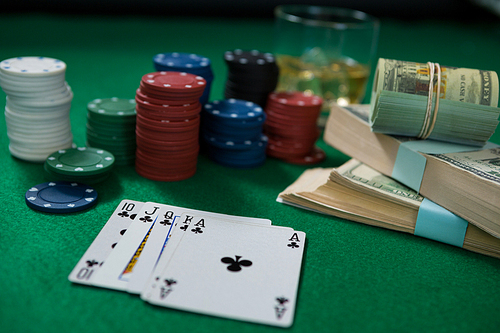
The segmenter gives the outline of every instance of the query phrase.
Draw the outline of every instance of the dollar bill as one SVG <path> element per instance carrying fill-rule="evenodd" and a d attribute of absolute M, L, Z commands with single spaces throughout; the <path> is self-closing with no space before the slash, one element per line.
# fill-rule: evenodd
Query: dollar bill
<path fill-rule="evenodd" d="M 444 99 L 476 104 L 491 106 L 497 107 L 499 94 L 499 82 L 497 73 L 493 71 L 441 66 L 441 85 L 439 90 L 440 98 Z M 379 58 L 376 77 L 373 90 L 377 94 L 384 90 L 417 95 L 428 96 L 430 76 L 428 64 Z M 433 92 L 437 91 L 436 85 Z"/>
<path fill-rule="evenodd" d="M 424 198 L 416 192 L 391 178 L 384 175 L 370 167 L 354 159 L 352 159 L 340 167 L 333 170 L 330 176 L 331 180 L 340 183 L 345 186 L 349 187 L 362 192 L 370 192 L 378 196 L 384 196 L 388 200 L 395 202 L 401 203 L 401 201 L 413 206 L 419 206 Z"/>
<path fill-rule="evenodd" d="M 472 173 L 484 179 L 500 184 L 500 147 L 468 152 L 457 153 L 437 154 L 433 156 L 457 167 Z"/>

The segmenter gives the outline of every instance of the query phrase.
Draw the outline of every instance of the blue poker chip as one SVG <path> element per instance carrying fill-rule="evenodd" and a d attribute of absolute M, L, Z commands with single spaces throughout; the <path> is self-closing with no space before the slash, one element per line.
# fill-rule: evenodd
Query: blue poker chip
<path fill-rule="evenodd" d="M 210 158 L 217 163 L 228 167 L 237 168 L 252 168 L 260 166 L 264 164 L 267 159 L 265 154 L 257 158 L 251 159 L 241 159 L 233 158 L 225 156 L 221 156 L 217 154 L 209 154 Z"/>
<path fill-rule="evenodd" d="M 207 150 L 208 155 L 221 159 L 226 159 L 243 162 L 246 162 L 263 158 L 266 154 L 266 150 L 261 148 L 249 150 L 240 150 L 242 151 L 232 150 L 234 151 L 216 148 L 212 146 L 207 146 Z"/>
<path fill-rule="evenodd" d="M 210 135 L 216 136 L 219 138 L 227 140 L 228 139 L 241 140 L 258 137 L 263 131 L 263 126 L 259 125 L 254 127 L 239 128 L 235 128 L 230 126 L 223 126 L 223 125 L 205 118 L 202 122 L 201 127 L 201 132 L 206 133 Z"/>
<path fill-rule="evenodd" d="M 217 115 L 212 114 L 205 110 L 201 113 L 203 121 L 212 126 L 217 126 L 219 127 L 232 129 L 233 131 L 237 131 L 247 129 L 258 128 L 262 129 L 262 127 L 266 119 L 266 114 L 264 113 L 260 116 L 256 118 L 252 119 L 242 119 L 237 117 L 231 118 L 220 117 Z"/>
<path fill-rule="evenodd" d="M 97 193 L 94 188 L 84 184 L 74 182 L 60 181 L 39 184 L 31 188 L 26 192 L 25 197 L 26 204 L 31 208 L 37 210 L 50 213 L 71 213 L 87 209 L 95 205 L 97 201 Z"/>
<path fill-rule="evenodd" d="M 263 117 L 265 117 L 264 110 L 258 105 L 252 102 L 238 99 L 226 99 L 222 100 L 217 100 L 204 105 L 204 111 L 214 118 L 219 119 L 219 121 L 229 120 L 233 122 L 245 123 L 252 122 L 262 122 Z"/>
<path fill-rule="evenodd" d="M 205 131 L 202 135 L 204 141 L 212 146 L 222 149 L 231 150 L 249 150 L 256 149 L 267 146 L 268 139 L 266 135 L 260 134 L 255 137 L 245 138 L 245 139 L 221 137 L 209 132 Z"/>
<path fill-rule="evenodd" d="M 188 69 L 199 70 L 201 69 L 206 70 L 210 68 L 211 62 L 209 58 L 195 54 L 190 53 L 174 52 L 169 53 L 164 53 L 156 54 L 153 58 L 153 62 L 155 66 L 159 66 L 163 68 L 167 68 L 171 70 Z"/>
<path fill-rule="evenodd" d="M 177 52 L 172 52 L 170 53 L 162 53 L 156 54 L 153 58 L 153 64 L 156 71 L 168 71 L 185 72 L 203 77 L 206 81 L 206 87 L 200 99 L 200 103 L 205 104 L 209 98 L 211 85 L 214 78 L 213 72 L 211 68 L 211 62 L 209 58 L 197 54 Z"/>

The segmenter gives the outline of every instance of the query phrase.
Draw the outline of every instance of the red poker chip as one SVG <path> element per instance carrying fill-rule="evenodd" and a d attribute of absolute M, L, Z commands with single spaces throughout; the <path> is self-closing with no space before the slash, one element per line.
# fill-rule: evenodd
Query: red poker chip
<path fill-rule="evenodd" d="M 270 112 L 275 114 L 276 116 L 287 117 L 291 117 L 295 119 L 299 119 L 302 121 L 316 121 L 321 113 L 321 109 L 309 110 L 302 108 L 289 108 L 281 106 L 266 106 L 265 110 L 266 114 Z"/>
<path fill-rule="evenodd" d="M 278 121 L 287 122 L 312 123 L 316 123 L 319 115 L 320 114 L 320 110 L 313 112 L 315 113 L 296 112 L 292 112 L 289 110 L 278 110 L 280 109 L 266 107 L 265 113 L 268 118 Z"/>
<path fill-rule="evenodd" d="M 284 161 L 292 164 L 303 165 L 309 165 L 316 164 L 321 162 L 326 158 L 326 154 L 325 153 L 321 148 L 314 146 L 308 154 L 304 156 L 299 157 L 285 158 Z"/>
<path fill-rule="evenodd" d="M 189 144 L 185 144 L 180 141 L 178 142 L 174 142 L 170 144 L 157 145 L 155 146 L 148 142 L 147 139 L 139 139 L 137 143 L 136 147 L 145 153 L 150 154 L 159 154 L 182 153 L 187 151 L 191 151 L 199 148 L 199 142 Z"/>
<path fill-rule="evenodd" d="M 145 94 L 158 99 L 165 99 L 169 100 L 170 99 L 174 100 L 193 99 L 200 98 L 204 91 L 184 91 L 186 92 L 178 91 L 170 91 L 166 90 L 156 89 L 154 87 L 146 86 L 141 81 L 139 89 Z"/>
<path fill-rule="evenodd" d="M 138 123 L 136 127 L 136 132 L 138 129 L 141 135 L 152 138 L 161 138 L 163 137 L 166 138 L 161 141 L 176 141 L 188 139 L 192 137 L 199 136 L 199 126 L 192 126 L 184 128 L 160 128 L 146 125 Z M 176 138 L 173 140 L 166 139 L 167 136 Z M 182 139 L 179 137 L 183 137 Z"/>
<path fill-rule="evenodd" d="M 162 95 L 159 95 L 159 97 L 154 97 L 157 95 L 149 95 L 143 91 L 142 92 L 140 88 L 136 90 L 136 101 L 140 104 L 149 104 L 155 106 L 162 106 L 166 105 L 171 106 L 184 106 L 188 105 L 195 104 L 199 102 L 199 98 L 190 98 L 186 101 L 182 99 L 170 99 L 166 98 Z"/>
<path fill-rule="evenodd" d="M 190 95 L 184 95 L 177 93 L 162 93 L 154 91 L 144 90 L 144 88 L 140 88 L 144 96 L 148 96 L 146 101 L 150 102 L 151 100 L 156 102 L 151 104 L 161 105 L 166 104 L 175 105 L 192 104 L 198 102 L 202 94 Z M 157 102 L 161 101 L 160 103 Z"/>
<path fill-rule="evenodd" d="M 187 151 L 191 151 L 199 148 L 199 144 L 198 142 L 187 145 L 188 144 L 176 144 L 168 145 L 154 146 L 146 141 L 140 139 L 137 143 L 136 147 L 145 153 L 150 155 L 153 154 L 159 154 L 182 153 Z"/>
<path fill-rule="evenodd" d="M 274 126 L 270 124 L 265 123 L 263 127 L 264 129 L 264 133 L 269 136 L 278 136 L 286 138 L 294 138 L 298 140 L 303 140 L 315 137 L 317 137 L 319 131 L 317 128 L 305 129 L 293 129 L 281 126 Z"/>
<path fill-rule="evenodd" d="M 140 123 L 142 125 L 148 126 L 152 128 L 167 129 L 189 129 L 193 127 L 199 126 L 200 122 L 200 117 L 199 115 L 191 119 L 175 120 L 168 119 L 157 120 L 149 118 L 143 116 L 138 114 L 136 119 L 136 123 Z"/>
<path fill-rule="evenodd" d="M 199 138 L 198 136 L 195 136 L 183 139 L 173 140 L 169 140 L 162 137 L 158 137 L 144 136 L 141 131 L 136 131 L 136 143 L 137 147 L 145 148 L 150 150 L 167 151 L 179 151 L 184 149 L 188 149 L 198 144 Z"/>
<path fill-rule="evenodd" d="M 159 170 L 155 168 L 149 168 L 141 166 L 136 163 L 136 172 L 143 177 L 151 180 L 158 181 L 179 181 L 187 179 L 193 176 L 196 172 L 196 167 L 189 169 L 176 172 L 166 172 L 162 170 Z"/>
<path fill-rule="evenodd" d="M 284 159 L 283 160 L 291 157 L 296 158 L 303 156 L 308 153 L 302 153 L 292 154 L 287 152 L 283 152 L 275 149 L 275 147 L 268 145 L 268 146 L 266 149 L 266 155 L 277 158 L 282 159 Z"/>
<path fill-rule="evenodd" d="M 285 105 L 307 107 L 316 107 L 321 106 L 323 102 L 322 98 L 316 95 L 310 95 L 302 92 L 294 91 L 292 92 L 275 92 L 271 93 L 268 97 L 271 101 Z"/>
<path fill-rule="evenodd" d="M 136 150 L 136 155 L 142 158 L 149 158 L 152 162 L 163 163 L 169 160 L 176 160 L 172 162 L 174 163 L 177 161 L 188 161 L 194 159 L 196 159 L 199 153 L 200 149 L 199 145 L 195 146 L 188 150 L 177 151 L 173 151 L 169 152 L 165 151 L 162 152 L 144 149 L 138 147 Z"/>
<path fill-rule="evenodd" d="M 318 104 L 308 105 L 302 103 L 296 104 L 286 104 L 287 101 L 284 99 L 274 99 L 268 98 L 266 102 L 266 107 L 271 107 L 279 109 L 283 109 L 295 111 L 304 113 L 314 112 L 322 108 L 322 104 Z"/>
<path fill-rule="evenodd" d="M 136 112 L 142 116 L 154 120 L 180 120 L 191 119 L 195 118 L 200 115 L 201 111 L 201 103 L 199 108 L 190 110 L 184 110 L 181 108 L 166 107 L 158 108 L 154 109 L 154 108 L 145 107 L 141 105 L 137 105 Z"/>
<path fill-rule="evenodd" d="M 276 146 L 278 145 L 268 144 L 268 149 L 273 151 L 277 153 L 281 153 L 286 155 L 284 156 L 301 156 L 307 154 L 310 150 L 310 146 L 308 147 L 302 147 L 298 148 L 292 147 Z"/>
<path fill-rule="evenodd" d="M 193 138 L 199 138 L 199 131 L 196 127 L 194 130 L 184 131 L 165 131 L 163 132 L 147 129 L 137 126 L 136 129 L 136 135 L 140 135 L 143 138 L 158 142 L 167 141 L 165 142 L 184 141 L 189 140 Z"/>
<path fill-rule="evenodd" d="M 198 145 L 199 140 L 198 135 L 187 138 L 184 140 L 174 140 L 156 139 L 152 139 L 149 137 L 143 135 L 143 131 L 136 129 L 136 138 L 137 146 L 145 147 L 149 147 L 153 149 L 164 150 L 179 150 L 175 148 L 181 147 L 187 149 L 194 145 Z"/>
<path fill-rule="evenodd" d="M 297 142 L 275 141 L 270 138 L 268 145 L 269 149 L 279 152 L 285 153 L 287 154 L 302 155 L 306 154 L 310 151 L 316 140 L 309 142 Z"/>
<path fill-rule="evenodd" d="M 280 127 L 292 127 L 300 129 L 307 129 L 316 128 L 317 126 L 317 120 L 315 119 L 308 120 L 308 121 L 296 119 L 290 119 L 286 120 L 275 116 L 275 114 L 268 112 L 265 114 L 267 115 L 266 122 L 268 124 L 271 126 Z"/>
<path fill-rule="evenodd" d="M 198 152 L 196 151 L 189 156 L 179 156 L 173 153 L 168 155 L 166 154 L 161 155 L 162 158 L 158 158 L 158 154 L 150 154 L 144 153 L 137 149 L 136 154 L 136 161 L 143 166 L 147 166 L 152 167 L 163 170 L 182 169 L 190 168 L 197 163 Z"/>
<path fill-rule="evenodd" d="M 135 98 L 137 106 L 155 111 L 163 111 L 166 109 L 171 109 L 171 111 L 188 111 L 195 110 L 201 108 L 201 104 L 197 101 L 193 103 L 179 104 L 168 104 L 168 101 L 164 100 L 159 100 L 149 99 L 152 101 L 143 100 L 137 93 Z M 162 104 L 152 103 L 153 100 L 157 102 L 161 102 Z"/>
<path fill-rule="evenodd" d="M 203 77 L 194 75 L 189 73 L 168 71 L 166 72 L 156 72 L 147 74 L 143 76 L 141 81 L 146 87 L 150 87 L 163 90 L 171 91 L 184 92 L 189 91 L 196 92 L 201 91 L 202 93 L 206 86 L 206 81 Z"/>
<path fill-rule="evenodd" d="M 320 131 L 316 125 L 317 124 L 291 125 L 285 124 L 272 121 L 266 121 L 264 124 L 264 129 L 274 131 L 280 131 L 284 133 L 289 133 L 289 135 L 284 135 L 284 137 L 302 137 L 312 135 L 319 135 Z"/>
<path fill-rule="evenodd" d="M 201 108 L 197 110 L 187 111 L 173 111 L 171 112 L 167 110 L 165 111 L 156 111 L 141 107 L 138 106 L 136 109 L 137 114 L 149 119 L 158 121 L 165 120 L 177 121 L 188 120 L 194 119 L 200 115 Z"/>

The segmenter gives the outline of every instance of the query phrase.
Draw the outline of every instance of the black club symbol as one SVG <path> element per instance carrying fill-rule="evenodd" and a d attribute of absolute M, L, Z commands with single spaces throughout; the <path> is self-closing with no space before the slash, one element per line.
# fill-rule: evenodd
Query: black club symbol
<path fill-rule="evenodd" d="M 188 227 L 187 223 L 186 225 L 181 226 L 180 229 L 184 231 L 186 231 Z"/>
<path fill-rule="evenodd" d="M 242 269 L 241 266 L 248 267 L 252 265 L 252 262 L 249 260 L 239 260 L 243 257 L 241 256 L 235 256 L 236 261 L 232 258 L 230 257 L 224 257 L 221 259 L 221 263 L 222 262 L 229 265 L 227 268 L 229 271 L 236 272 L 240 271 Z"/>
<path fill-rule="evenodd" d="M 283 305 L 290 300 L 286 299 L 288 298 L 282 297 L 277 297 L 276 300 L 281 305 Z"/>
<path fill-rule="evenodd" d="M 291 243 L 287 245 L 289 247 L 293 249 L 293 248 L 297 248 L 300 246 L 295 242 L 291 242 Z"/>
<path fill-rule="evenodd" d="M 125 218 L 125 217 L 129 217 L 129 216 L 128 212 L 124 211 L 123 212 L 116 214 L 119 216 Z"/>
<path fill-rule="evenodd" d="M 87 260 L 86 262 L 88 267 L 91 267 L 98 264 L 100 263 L 95 260 Z"/>
<path fill-rule="evenodd" d="M 170 286 L 177 283 L 175 280 L 171 279 L 165 279 L 164 281 L 166 286 Z"/>
<path fill-rule="evenodd" d="M 196 234 L 203 233 L 203 231 L 200 227 L 196 227 L 196 228 L 190 230 Z"/>
<path fill-rule="evenodd" d="M 143 223 L 151 222 L 153 221 L 151 217 L 149 216 L 143 216 L 145 217 L 142 217 L 138 220 L 145 222 Z"/>
<path fill-rule="evenodd" d="M 165 220 L 160 222 L 159 223 L 165 226 L 170 225 L 173 223 L 169 220 Z"/>

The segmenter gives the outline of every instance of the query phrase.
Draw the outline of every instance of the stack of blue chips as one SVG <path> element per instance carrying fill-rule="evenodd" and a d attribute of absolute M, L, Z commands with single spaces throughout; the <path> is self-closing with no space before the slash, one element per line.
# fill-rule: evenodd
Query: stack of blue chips
<path fill-rule="evenodd" d="M 201 137 L 206 152 L 211 159 L 220 164 L 231 167 L 244 168 L 256 167 L 262 165 L 266 159 L 267 138 L 262 132 L 266 116 L 262 108 L 253 102 L 234 99 L 216 100 L 205 105 L 202 112 L 202 118 Z"/>
<path fill-rule="evenodd" d="M 206 81 L 206 87 L 202 96 L 199 101 L 203 105 L 208 102 L 211 86 L 214 76 L 211 67 L 211 62 L 208 58 L 195 54 L 176 52 L 172 52 L 170 53 L 161 53 L 154 56 L 153 61 L 154 67 L 156 71 L 167 71 L 184 72 L 203 77 Z"/>

